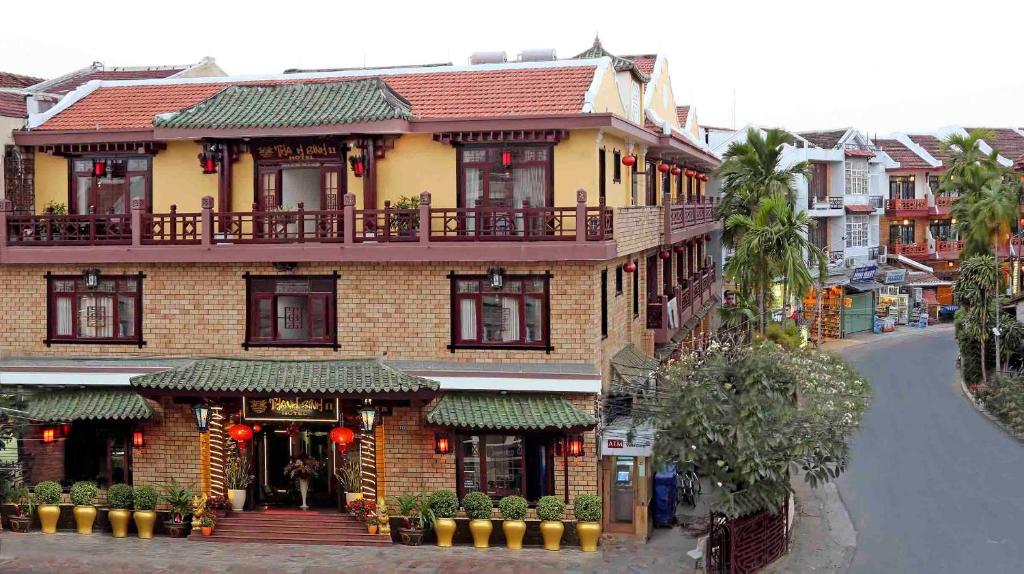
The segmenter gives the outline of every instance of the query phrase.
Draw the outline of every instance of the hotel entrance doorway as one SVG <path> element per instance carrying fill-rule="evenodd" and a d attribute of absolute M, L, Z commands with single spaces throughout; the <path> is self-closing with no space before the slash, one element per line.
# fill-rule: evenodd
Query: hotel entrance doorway
<path fill-rule="evenodd" d="M 336 449 L 327 437 L 332 426 L 328 424 L 287 424 L 269 423 L 262 426 L 259 439 L 255 441 L 255 462 L 260 504 L 270 507 L 298 507 L 301 503 L 296 480 L 286 475 L 285 470 L 289 463 L 300 458 L 315 461 L 316 475 L 310 478 L 307 504 L 314 509 L 334 506 L 336 497 L 331 480 L 337 457 Z"/>

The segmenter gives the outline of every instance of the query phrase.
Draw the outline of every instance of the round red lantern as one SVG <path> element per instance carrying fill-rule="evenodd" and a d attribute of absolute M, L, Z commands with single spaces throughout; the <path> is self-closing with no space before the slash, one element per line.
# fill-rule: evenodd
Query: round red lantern
<path fill-rule="evenodd" d="M 261 425 L 257 423 L 258 424 L 254 424 L 252 428 L 255 434 L 261 432 L 262 428 L 262 426 Z"/>
<path fill-rule="evenodd" d="M 691 178 L 692 178 L 696 175 L 695 171 L 691 169 L 687 169 L 685 172 L 686 177 Z"/>
<path fill-rule="evenodd" d="M 637 268 L 637 265 L 633 262 L 627 262 L 623 267 L 624 271 L 628 273 L 632 273 L 636 272 Z"/>
<path fill-rule="evenodd" d="M 674 247 L 674 251 L 679 254 L 683 254 L 686 250 L 686 246 L 681 244 Z"/>
<path fill-rule="evenodd" d="M 354 436 L 354 432 L 348 428 L 339 426 L 332 429 L 329 434 L 329 440 L 334 443 L 340 446 L 352 443 Z"/>
<path fill-rule="evenodd" d="M 663 250 L 659 252 L 659 258 L 663 260 L 667 260 L 671 258 L 671 252 L 667 250 Z"/>
<path fill-rule="evenodd" d="M 237 442 L 242 443 L 251 440 L 253 437 L 253 429 L 247 425 L 238 423 L 233 425 L 227 429 L 228 436 Z"/>
<path fill-rule="evenodd" d="M 672 175 L 677 176 L 681 174 L 682 172 L 681 168 L 677 167 L 679 166 L 675 166 L 671 168 L 671 171 Z"/>
<path fill-rule="evenodd" d="M 661 173 L 668 173 L 671 169 L 669 165 L 670 164 L 662 163 L 658 165 L 658 171 Z"/>
<path fill-rule="evenodd" d="M 637 159 L 635 155 L 624 155 L 621 160 L 622 164 L 628 167 L 633 167 L 636 163 Z"/>
<path fill-rule="evenodd" d="M 700 180 L 704 182 L 707 182 L 709 178 L 708 177 L 706 174 L 701 174 L 700 176 Z"/>

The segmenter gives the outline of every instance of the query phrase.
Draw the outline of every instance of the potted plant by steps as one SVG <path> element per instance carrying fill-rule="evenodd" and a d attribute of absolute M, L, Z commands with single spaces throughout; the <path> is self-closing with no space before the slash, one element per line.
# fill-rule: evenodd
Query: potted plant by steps
<path fill-rule="evenodd" d="M 339 492 L 344 492 L 344 499 L 342 508 L 346 508 L 350 503 L 363 497 L 361 490 L 362 471 L 361 467 L 361 463 L 357 456 L 347 456 L 335 472 L 335 478 L 337 479 L 339 487 Z"/>
<path fill-rule="evenodd" d="M 12 531 L 22 533 L 29 532 L 31 528 L 34 505 L 32 498 L 27 488 L 22 485 L 10 490 L 4 500 L 13 506 L 12 511 L 8 518 L 8 523 Z"/>
<path fill-rule="evenodd" d="M 321 466 L 320 462 L 315 459 L 309 457 L 302 453 L 295 457 L 284 467 L 284 473 L 287 478 L 297 483 L 301 498 L 301 504 L 300 509 L 305 510 L 309 509 L 306 498 L 307 498 L 310 480 L 318 476 L 320 471 Z"/>
<path fill-rule="evenodd" d="M 564 525 L 562 521 L 565 514 L 565 503 L 558 497 L 549 495 L 541 498 L 538 502 L 536 509 L 537 514 L 541 521 L 540 528 L 542 535 L 545 549 L 555 551 L 560 550 L 561 539 L 564 532 Z"/>
<path fill-rule="evenodd" d="M 369 534 L 378 534 L 379 522 L 378 518 L 376 514 L 372 514 L 367 518 L 366 522 L 367 530 Z"/>
<path fill-rule="evenodd" d="M 131 486 L 119 483 L 109 487 L 107 491 L 108 518 L 111 528 L 113 537 L 118 538 L 122 538 L 127 537 L 129 523 L 131 516 L 131 509 L 134 505 L 133 491 Z"/>
<path fill-rule="evenodd" d="M 206 508 L 212 515 L 216 519 L 226 517 L 229 509 L 227 500 L 222 495 L 212 495 L 207 499 Z"/>
<path fill-rule="evenodd" d="M 158 495 L 155 489 L 150 486 L 140 486 L 134 488 L 133 492 L 134 498 L 134 522 L 136 526 L 138 538 L 143 539 L 149 539 L 153 538 L 154 528 L 157 516 L 156 507 L 158 499 Z"/>
<path fill-rule="evenodd" d="M 369 519 L 377 517 L 377 506 L 374 501 L 363 499 L 359 499 L 352 502 L 345 507 L 353 517 L 363 523 L 369 525 Z"/>
<path fill-rule="evenodd" d="M 493 525 L 491 519 L 493 515 L 493 504 L 490 497 L 485 493 L 477 491 L 468 493 L 463 499 L 462 505 L 467 515 L 470 519 L 469 527 L 474 541 L 474 548 L 489 548 L 489 538 L 493 530 Z"/>
<path fill-rule="evenodd" d="M 210 516 L 204 516 L 200 522 L 200 529 L 202 536 L 207 537 L 211 536 L 213 533 L 215 525 L 215 520 Z"/>
<path fill-rule="evenodd" d="M 226 477 L 228 492 L 228 499 L 234 512 L 243 511 L 246 500 L 246 490 L 254 480 L 254 476 L 250 472 L 249 464 L 242 458 L 238 452 L 232 450 L 229 454 L 226 463 Z"/>
<path fill-rule="evenodd" d="M 178 484 L 173 477 L 169 483 L 162 486 L 159 499 L 168 504 L 171 510 L 171 519 L 163 523 L 170 536 L 179 538 L 187 536 L 191 526 L 187 520 L 192 510 L 192 500 L 193 492 L 191 488 Z"/>
<path fill-rule="evenodd" d="M 42 532 L 45 534 L 55 534 L 57 530 L 57 524 L 60 514 L 60 509 L 59 505 L 61 497 L 62 489 L 58 483 L 51 481 L 42 481 L 37 484 L 33 490 Z"/>
<path fill-rule="evenodd" d="M 402 525 L 399 531 L 399 538 L 404 545 L 417 546 L 421 544 L 424 530 L 430 528 L 434 521 L 435 517 L 430 505 L 430 497 L 425 493 L 402 495 L 398 497 L 399 505 L 399 513 L 403 516 Z"/>
<path fill-rule="evenodd" d="M 434 528 L 437 539 L 437 546 L 442 547 L 452 547 L 452 539 L 456 529 L 456 522 L 454 518 L 458 512 L 459 502 L 456 494 L 449 490 L 437 490 L 429 497 L 429 506 L 434 516 Z"/>
<path fill-rule="evenodd" d="M 513 495 L 502 498 L 499 502 L 499 509 L 503 519 L 502 528 L 506 541 L 507 549 L 516 550 L 522 549 L 522 543 L 526 530 L 525 518 L 527 513 L 528 503 L 526 499 L 522 497 Z"/>
<path fill-rule="evenodd" d="M 76 530 L 78 534 L 92 534 L 95 520 L 97 513 L 95 503 L 98 493 L 98 487 L 94 482 L 86 481 L 80 481 L 73 484 L 70 491 L 70 500 L 74 506 L 73 510 L 73 514 L 76 526 Z"/>
<path fill-rule="evenodd" d="M 578 495 L 574 500 L 574 514 L 577 521 L 576 529 L 582 551 L 587 552 L 596 552 L 602 529 L 601 525 L 602 513 L 602 502 L 600 497 L 595 494 L 590 493 Z"/>

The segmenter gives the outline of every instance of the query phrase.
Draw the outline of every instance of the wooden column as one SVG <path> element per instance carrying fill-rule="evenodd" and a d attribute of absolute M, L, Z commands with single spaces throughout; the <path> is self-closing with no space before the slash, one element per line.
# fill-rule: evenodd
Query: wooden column
<path fill-rule="evenodd" d="M 218 193 L 216 209 L 218 214 L 229 213 L 232 209 L 233 161 L 233 155 L 231 149 L 231 144 L 225 143 L 219 146 L 221 153 L 222 160 L 218 174 Z M 218 231 L 222 233 L 226 233 L 225 224 L 227 218 L 218 218 Z"/>
<path fill-rule="evenodd" d="M 371 138 L 366 140 L 365 148 L 366 160 L 366 169 L 364 174 L 363 191 L 364 196 L 363 209 L 377 209 L 377 162 L 374 142 Z"/>

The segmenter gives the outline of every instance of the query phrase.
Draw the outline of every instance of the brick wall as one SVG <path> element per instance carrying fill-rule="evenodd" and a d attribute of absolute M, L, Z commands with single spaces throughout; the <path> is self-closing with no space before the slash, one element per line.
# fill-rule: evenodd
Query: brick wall
<path fill-rule="evenodd" d="M 64 468 L 65 457 L 64 440 L 58 439 L 51 443 L 42 443 L 42 425 L 31 425 L 24 428 L 19 446 L 19 460 L 23 466 L 25 483 L 33 485 L 41 481 L 49 480 L 60 482 L 64 480 L 65 473 Z"/>
<path fill-rule="evenodd" d="M 154 417 L 142 425 L 146 446 L 133 450 L 133 482 L 135 486 L 165 484 L 173 478 L 182 485 L 190 485 L 197 490 L 202 487 L 201 455 L 200 453 L 201 443 L 189 405 L 175 403 L 169 398 L 163 398 L 154 407 Z"/>
<path fill-rule="evenodd" d="M 662 241 L 664 222 L 663 211 L 661 207 L 653 206 L 637 206 L 633 207 L 622 207 L 615 210 L 614 221 L 615 237 L 617 242 L 618 254 L 628 254 L 649 249 L 658 246 Z"/>

